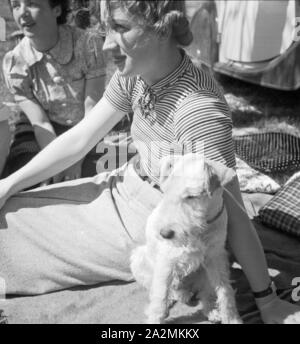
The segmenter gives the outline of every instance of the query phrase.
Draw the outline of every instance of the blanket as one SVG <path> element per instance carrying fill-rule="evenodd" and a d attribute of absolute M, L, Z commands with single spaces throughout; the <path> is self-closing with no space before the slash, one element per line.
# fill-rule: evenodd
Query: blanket
<path fill-rule="evenodd" d="M 148 299 L 147 292 L 136 283 L 125 283 L 114 281 L 114 282 L 86 287 L 74 288 L 44 295 L 21 297 L 12 297 L 0 300 L 0 309 L 3 310 L 2 315 L 7 317 L 8 323 L 36 324 L 77 324 L 81 323 L 88 324 L 140 324 L 145 322 L 144 310 Z M 292 301 L 292 291 L 296 286 L 292 284 L 294 278 L 300 276 L 300 240 L 296 238 L 264 226 L 256 219 L 258 209 L 270 199 L 271 195 L 259 194 L 243 194 L 244 201 L 249 215 L 252 219 L 263 245 L 267 259 L 270 273 L 275 281 L 281 297 L 287 300 Z M 237 292 L 236 296 L 239 311 L 245 323 L 261 323 L 248 283 L 239 265 L 234 263 L 232 267 L 232 275 L 233 285 Z M 171 311 L 168 323 L 173 324 L 198 324 L 207 322 L 201 313 L 199 306 L 191 307 L 180 304 L 176 304 Z"/>

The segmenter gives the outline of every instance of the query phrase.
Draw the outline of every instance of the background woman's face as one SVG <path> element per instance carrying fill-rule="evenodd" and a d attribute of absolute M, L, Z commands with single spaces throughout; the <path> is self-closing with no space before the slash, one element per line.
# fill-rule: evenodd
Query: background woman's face
<path fill-rule="evenodd" d="M 48 0 L 10 0 L 11 5 L 14 19 L 19 28 L 21 29 L 25 36 L 30 38 L 37 37 L 47 37 L 47 33 L 50 33 L 57 28 L 57 18 L 60 14 L 60 7 L 51 8 Z"/>
<path fill-rule="evenodd" d="M 109 29 L 107 33 L 103 49 L 111 54 L 114 62 L 123 76 L 129 76 L 144 75 L 153 68 L 154 59 L 153 59 L 159 47 L 159 40 L 155 34 L 144 30 L 142 26 L 132 17 L 121 8 L 113 9 L 111 16 L 107 21 Z"/>

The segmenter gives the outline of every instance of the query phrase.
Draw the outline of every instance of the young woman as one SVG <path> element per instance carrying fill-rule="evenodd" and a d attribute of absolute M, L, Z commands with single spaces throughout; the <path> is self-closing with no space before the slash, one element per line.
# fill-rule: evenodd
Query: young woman
<path fill-rule="evenodd" d="M 159 186 L 159 160 L 170 152 L 170 147 L 179 145 L 201 147 L 204 142 L 205 155 L 234 168 L 235 162 L 231 134 L 232 124 L 228 107 L 220 90 L 210 75 L 195 67 L 180 46 L 188 45 L 193 40 L 184 12 L 184 1 L 106 1 L 106 40 L 103 48 L 111 53 L 118 68 L 103 97 L 84 119 L 49 145 L 26 166 L 0 182 L 0 274 L 6 283 L 7 293 L 25 294 L 42 293 L 82 284 L 89 284 L 116 279 L 131 280 L 129 261 L 131 247 L 144 241 L 144 229 L 147 218 L 162 196 Z M 253 291 L 258 293 L 257 304 L 266 323 L 282 323 L 287 316 L 300 311 L 298 307 L 280 300 L 270 286 L 270 280 L 263 251 L 254 228 L 242 208 L 242 201 L 237 178 L 227 188 L 237 200 L 224 196 L 229 216 L 229 242 L 250 283 Z M 131 134 L 140 155 L 118 170 L 83 180 L 73 181 L 18 194 L 20 190 L 55 175 L 80 159 L 132 108 L 134 112 Z"/>
<path fill-rule="evenodd" d="M 105 80 L 105 67 L 102 49 L 102 37 L 85 32 L 77 28 L 66 25 L 69 8 L 69 1 L 61 0 L 9 0 L 14 19 L 19 28 L 25 36 L 13 50 L 7 53 L 3 61 L 3 69 L 7 85 L 20 108 L 32 124 L 31 133 L 27 121 L 23 119 L 17 124 L 16 135 L 8 162 L 9 166 L 7 174 L 24 165 L 34 154 L 43 149 L 59 135 L 77 124 L 92 108 L 103 95 Z M 54 178 L 57 181 L 80 178 L 81 174 L 82 160 L 70 167 Z"/>

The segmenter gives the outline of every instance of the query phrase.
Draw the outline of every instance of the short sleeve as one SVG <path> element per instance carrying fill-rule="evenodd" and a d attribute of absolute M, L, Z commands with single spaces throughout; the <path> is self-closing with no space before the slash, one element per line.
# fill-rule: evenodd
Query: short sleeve
<path fill-rule="evenodd" d="M 195 153 L 204 153 L 205 157 L 212 160 L 218 161 L 224 164 L 228 167 L 235 168 L 236 163 L 235 158 L 234 147 L 232 137 L 232 122 L 229 108 L 226 102 L 209 92 L 204 91 L 200 91 L 194 93 L 186 98 L 178 110 L 175 115 L 175 135 L 177 142 L 186 149 Z"/>
<path fill-rule="evenodd" d="M 127 113 L 132 111 L 132 107 L 131 94 L 133 86 L 133 79 L 129 78 L 122 77 L 118 71 L 113 75 L 105 91 L 104 96 L 111 104 L 114 108 L 122 112 Z"/>
<path fill-rule="evenodd" d="M 34 98 L 32 90 L 32 81 L 30 77 L 30 72 L 28 67 L 21 57 L 18 57 L 14 51 L 10 51 L 4 56 L 3 63 L 3 74 L 5 82 L 9 90 L 14 97 L 15 101 L 19 103 L 25 100 Z"/>
<path fill-rule="evenodd" d="M 75 49 L 83 49 L 84 69 L 85 79 L 91 79 L 107 75 L 106 74 L 106 65 L 103 52 L 103 42 L 102 38 L 98 35 L 88 32 L 86 32 L 84 36 L 83 47 L 78 47 Z"/>

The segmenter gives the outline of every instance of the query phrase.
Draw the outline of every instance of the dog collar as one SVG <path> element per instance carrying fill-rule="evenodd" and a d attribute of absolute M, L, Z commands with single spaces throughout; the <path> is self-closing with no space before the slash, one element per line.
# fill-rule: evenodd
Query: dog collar
<path fill-rule="evenodd" d="M 220 210 L 212 219 L 208 220 L 207 219 L 207 224 L 211 224 L 217 220 L 222 214 L 225 208 L 225 204 L 223 199 L 223 201 L 222 206 Z"/>

